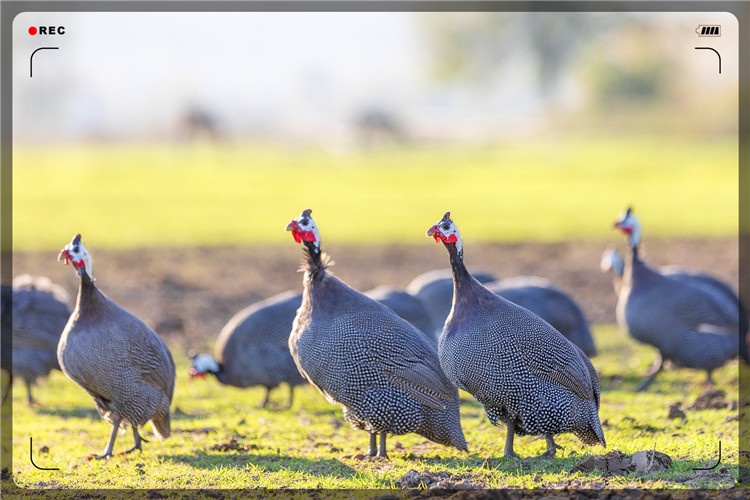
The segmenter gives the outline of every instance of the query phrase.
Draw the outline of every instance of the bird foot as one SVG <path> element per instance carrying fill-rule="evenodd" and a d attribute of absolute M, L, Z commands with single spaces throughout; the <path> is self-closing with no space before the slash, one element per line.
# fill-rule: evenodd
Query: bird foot
<path fill-rule="evenodd" d="M 554 457 L 556 453 L 556 450 L 563 450 L 563 447 L 554 442 L 553 436 L 546 436 L 547 450 L 537 458 L 544 458 L 549 459 Z"/>
<path fill-rule="evenodd" d="M 129 449 L 119 453 L 120 455 L 124 455 L 129 454 L 136 450 L 137 450 L 142 453 L 142 449 L 143 448 L 134 446 Z"/>
<path fill-rule="evenodd" d="M 563 448 L 556 444 L 554 449 L 549 449 L 537 457 L 539 458 L 543 458 L 547 459 L 554 458 L 556 454 L 556 450 L 558 449 L 562 450 Z"/>
<path fill-rule="evenodd" d="M 89 461 L 94 460 L 108 459 L 112 457 L 112 453 L 110 452 L 111 453 L 107 453 L 100 455 L 92 454 L 87 456 L 85 459 Z"/>
<path fill-rule="evenodd" d="M 132 447 L 122 452 L 120 452 L 120 455 L 124 455 L 129 454 L 136 450 L 137 450 L 142 453 L 142 447 L 140 442 L 139 442 Z M 140 440 L 142 442 L 149 442 L 146 440 L 141 437 Z"/>

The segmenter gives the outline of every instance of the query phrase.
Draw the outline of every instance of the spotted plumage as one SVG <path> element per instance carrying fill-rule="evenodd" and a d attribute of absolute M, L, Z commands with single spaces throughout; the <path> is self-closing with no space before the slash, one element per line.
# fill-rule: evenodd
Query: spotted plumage
<path fill-rule="evenodd" d="M 588 357 L 596 356 L 596 348 L 588 322 L 582 310 L 572 297 L 550 283 L 547 279 L 531 276 L 514 277 L 484 284 L 488 289 L 508 300 L 529 310 L 546 321 L 561 334 L 580 348 Z"/>
<path fill-rule="evenodd" d="M 406 286 L 406 292 L 420 299 L 432 320 L 435 342 L 439 336 L 451 308 L 453 293 L 453 283 L 450 269 L 435 269 L 419 274 Z M 479 281 L 483 283 L 493 282 L 498 279 L 490 272 L 479 270 L 472 270 L 472 275 Z"/>
<path fill-rule="evenodd" d="M 34 277 L 27 275 L 20 275 L 13 280 L 12 291 L 12 375 L 22 378 L 27 388 L 27 400 L 30 405 L 35 403 L 32 393 L 32 386 L 39 378 L 47 376 L 53 369 L 61 370 L 57 357 L 57 348 L 60 336 L 71 314 L 68 295 L 60 286 L 53 283 L 46 277 Z"/>
<path fill-rule="evenodd" d="M 515 434 L 544 435 L 547 441 L 546 457 L 555 456 L 554 435 L 570 431 L 588 445 L 601 444 L 606 446 L 598 414 L 600 404 L 599 381 L 593 365 L 581 350 L 535 314 L 493 293 L 471 276 L 463 263 L 462 241 L 457 227 L 447 214 L 427 231 L 427 235 L 443 243 L 448 251 L 453 275 L 454 293 L 452 308 L 438 342 L 438 347 L 441 365 L 448 376 L 458 387 L 472 394 L 484 407 L 491 422 L 496 425 L 501 422 L 507 425 L 505 458 L 514 457 L 513 440 Z"/>
<path fill-rule="evenodd" d="M 305 253 L 302 304 L 295 319 L 289 341 L 290 350 L 301 373 L 332 403 L 343 406 L 345 420 L 354 427 L 370 432 L 369 455 L 386 456 L 386 434 L 417 433 L 435 442 L 463 450 L 467 449 L 460 423 L 458 391 L 442 372 L 435 347 L 411 325 L 383 305 L 351 288 L 328 271 L 331 261 L 320 251 L 320 235 L 309 209 L 287 225 L 297 242 L 303 242 Z M 376 435 L 380 435 L 380 447 L 376 450 Z"/>
<path fill-rule="evenodd" d="M 641 258 L 639 252 L 642 231 L 640 223 L 629 207 L 613 225 L 627 236 L 632 255 L 624 269 L 616 312 L 619 325 L 636 340 L 656 347 L 660 354 L 650 375 L 640 383 L 637 390 L 643 390 L 649 386 L 668 360 L 682 367 L 706 370 L 707 380 L 711 381 L 711 372 L 739 354 L 748 360 L 746 341 L 747 320 L 742 318 L 738 300 L 727 300 L 717 288 L 707 285 L 705 279 L 678 277 L 663 274 L 649 266 Z"/>
<path fill-rule="evenodd" d="M 380 302 L 421 331 L 432 341 L 436 341 L 434 334 L 435 329 L 430 316 L 423 302 L 418 298 L 402 290 L 389 286 L 380 286 L 363 293 L 367 296 Z"/>
<path fill-rule="evenodd" d="M 259 385 L 266 388 L 266 395 L 260 407 L 267 407 L 271 390 L 284 382 L 290 387 L 287 408 L 292 405 L 295 386 L 305 383 L 289 351 L 288 339 L 296 312 L 302 301 L 301 294 L 293 291 L 287 291 L 268 298 L 243 309 L 230 319 L 221 331 L 216 341 L 215 350 L 215 358 L 207 354 L 198 354 L 192 358 L 191 377 L 197 377 L 209 373 L 214 374 L 220 383 L 236 387 L 243 388 Z"/>
<path fill-rule="evenodd" d="M 112 425 L 112 432 L 103 453 L 95 458 L 107 458 L 111 456 L 119 428 L 131 425 L 135 443 L 126 453 L 141 448 L 143 439 L 137 429 L 151 420 L 156 437 L 162 440 L 170 435 L 170 405 L 174 390 L 175 368 L 171 353 L 158 335 L 137 317 L 122 308 L 101 292 L 94 283 L 91 257 L 81 241 L 80 235 L 76 235 L 62 250 L 58 258 L 72 264 L 81 279 L 75 308 L 60 338 L 57 354 L 63 372 L 93 397 L 99 414 Z"/>

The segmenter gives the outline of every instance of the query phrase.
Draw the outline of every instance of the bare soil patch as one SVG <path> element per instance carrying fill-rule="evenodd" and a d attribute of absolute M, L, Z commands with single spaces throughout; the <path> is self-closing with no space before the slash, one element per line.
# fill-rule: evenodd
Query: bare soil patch
<path fill-rule="evenodd" d="M 289 245 L 248 247 L 219 247 L 145 248 L 129 250 L 107 250 L 88 245 L 94 261 L 94 272 L 99 288 L 122 306 L 139 316 L 168 340 L 185 348 L 212 348 L 213 340 L 226 322 L 239 310 L 256 301 L 289 289 L 301 290 L 301 274 L 297 272 L 303 251 L 289 239 Z M 599 270 L 600 257 L 608 242 L 588 242 L 471 244 L 465 247 L 465 261 L 470 268 L 487 270 L 502 278 L 524 275 L 543 276 L 573 296 L 592 323 L 613 323 L 616 300 L 610 278 Z M 447 254 L 442 247 L 426 241 L 425 245 L 409 246 L 392 245 L 378 246 L 326 245 L 326 249 L 337 263 L 331 270 L 351 286 L 362 291 L 384 284 L 404 287 L 421 272 L 448 266 Z M 655 265 L 675 264 L 705 270 L 737 287 L 739 252 L 736 238 L 650 240 L 644 250 L 647 261 Z M 74 302 L 79 282 L 72 269 L 56 261 L 57 252 L 20 252 L 13 255 L 13 276 L 25 273 L 46 276 L 66 289 Z M 618 241 L 618 248 L 625 251 L 625 245 Z"/>

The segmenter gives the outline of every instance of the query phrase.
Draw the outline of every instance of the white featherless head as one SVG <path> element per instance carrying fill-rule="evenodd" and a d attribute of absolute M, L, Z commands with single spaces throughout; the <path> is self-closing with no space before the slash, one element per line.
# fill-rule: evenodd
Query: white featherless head
<path fill-rule="evenodd" d="M 215 373 L 219 371 L 220 367 L 218 363 L 214 357 L 208 354 L 198 354 L 192 358 L 192 366 L 196 373 L 196 374 Z"/>
<path fill-rule="evenodd" d="M 287 231 L 291 231 L 296 242 L 300 243 L 304 241 L 313 243 L 316 248 L 320 249 L 321 240 L 319 231 L 315 222 L 311 216 L 311 209 L 307 209 L 302 212 L 300 216 L 290 221 L 286 228 Z"/>
<path fill-rule="evenodd" d="M 627 235 L 629 243 L 631 248 L 635 248 L 640 244 L 641 232 L 641 228 L 639 220 L 637 218 L 633 213 L 632 208 L 628 208 L 623 212 L 621 214 L 617 221 L 615 222 L 614 227 L 619 228 L 623 233 Z"/>
<path fill-rule="evenodd" d="M 462 254 L 462 241 L 460 233 L 456 225 L 450 218 L 450 212 L 446 212 L 441 220 L 434 224 L 427 232 L 427 236 L 432 236 L 436 241 L 441 241 L 444 243 L 455 243 L 457 251 Z"/>
<path fill-rule="evenodd" d="M 77 273 L 82 276 L 86 273 L 92 282 L 94 281 L 93 270 L 93 262 L 91 256 L 81 241 L 81 235 L 77 234 L 60 252 L 58 256 L 58 260 L 63 260 L 66 264 L 72 264 Z"/>
<path fill-rule="evenodd" d="M 614 275 L 620 277 L 624 274 L 624 262 L 621 254 L 614 248 L 610 247 L 603 252 L 600 263 L 600 267 L 603 272 L 610 272 Z"/>

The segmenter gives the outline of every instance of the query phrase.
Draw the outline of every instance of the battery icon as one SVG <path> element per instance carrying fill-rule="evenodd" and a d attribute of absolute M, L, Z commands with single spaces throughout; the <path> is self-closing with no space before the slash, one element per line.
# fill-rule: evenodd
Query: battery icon
<path fill-rule="evenodd" d="M 695 30 L 698 35 L 703 37 L 706 36 L 712 36 L 716 37 L 721 36 L 721 29 L 720 25 L 699 25 Z"/>

